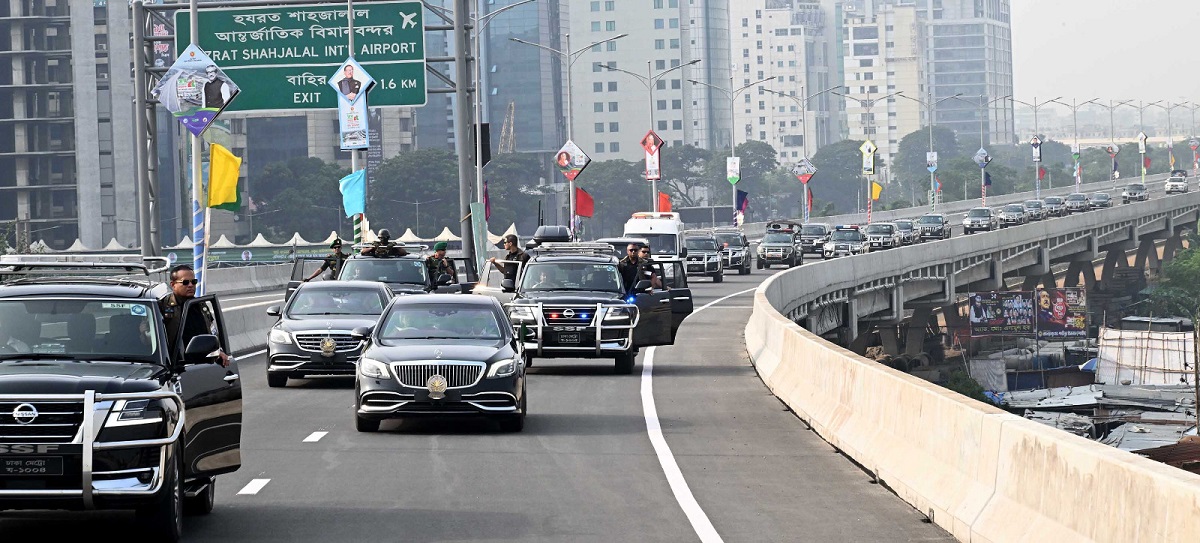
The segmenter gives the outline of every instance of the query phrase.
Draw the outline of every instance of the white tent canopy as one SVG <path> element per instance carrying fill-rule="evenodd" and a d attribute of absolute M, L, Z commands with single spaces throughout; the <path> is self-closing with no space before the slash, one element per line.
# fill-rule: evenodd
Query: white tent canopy
<path fill-rule="evenodd" d="M 110 239 L 112 240 L 101 250 L 108 251 L 120 251 L 128 249 L 115 238 Z"/>
<path fill-rule="evenodd" d="M 412 243 L 421 241 L 421 239 L 415 234 L 411 228 L 407 228 L 403 235 L 399 237 L 396 241 L 407 243 Z"/>
<path fill-rule="evenodd" d="M 323 241 L 320 243 L 327 246 L 332 244 L 335 239 L 341 239 L 339 234 L 335 231 L 331 231 L 330 235 Z"/>
<path fill-rule="evenodd" d="M 185 235 L 180 241 L 177 245 L 170 247 L 170 249 L 192 249 L 194 246 L 194 242 L 190 238 L 190 237 Z"/>
<path fill-rule="evenodd" d="M 237 246 L 224 235 L 221 235 L 219 239 L 209 247 L 212 248 L 236 248 Z"/>
<path fill-rule="evenodd" d="M 260 233 L 256 236 L 254 240 L 249 243 L 246 247 L 277 247 L 277 245 L 270 242 Z"/>
<path fill-rule="evenodd" d="M 431 241 L 460 241 L 461 238 L 453 234 L 448 227 L 445 227 L 441 233 Z"/>
<path fill-rule="evenodd" d="M 64 251 L 69 252 L 80 252 L 89 251 L 90 249 L 83 245 L 82 241 L 78 237 L 71 246 Z"/>
<path fill-rule="evenodd" d="M 311 245 L 313 244 L 303 239 L 297 231 L 284 245 Z"/>

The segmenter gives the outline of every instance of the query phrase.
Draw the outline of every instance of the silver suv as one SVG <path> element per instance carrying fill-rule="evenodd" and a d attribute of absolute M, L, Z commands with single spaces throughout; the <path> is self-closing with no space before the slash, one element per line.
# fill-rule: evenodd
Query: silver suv
<path fill-rule="evenodd" d="M 963 220 L 963 226 L 965 234 L 969 234 L 980 231 L 990 231 L 998 228 L 998 219 L 995 213 L 990 208 L 984 207 L 978 207 L 970 209 Z"/>

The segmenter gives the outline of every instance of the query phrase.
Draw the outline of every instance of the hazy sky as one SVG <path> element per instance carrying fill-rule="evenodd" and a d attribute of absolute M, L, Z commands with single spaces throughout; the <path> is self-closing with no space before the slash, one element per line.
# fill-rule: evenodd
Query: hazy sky
<path fill-rule="evenodd" d="M 1197 37 L 1200 26 L 1200 0 L 1011 0 L 1015 98 L 1026 101 L 1049 99 L 1060 95 L 1068 99 L 1132 99 L 1200 102 L 1200 41 Z"/>

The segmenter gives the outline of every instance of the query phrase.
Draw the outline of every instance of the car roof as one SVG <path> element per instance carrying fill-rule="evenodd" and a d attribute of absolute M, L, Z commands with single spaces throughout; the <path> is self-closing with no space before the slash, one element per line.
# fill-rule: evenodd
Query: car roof
<path fill-rule="evenodd" d="M 58 277 L 39 277 L 35 280 L 20 280 L 0 285 L 0 298 L 54 295 L 72 297 L 103 297 L 154 300 L 169 293 L 165 284 L 151 281 L 138 281 L 102 278 Z"/>
<path fill-rule="evenodd" d="M 299 286 L 306 290 L 344 290 L 347 288 L 356 288 L 364 290 L 389 290 L 384 283 L 375 281 L 353 280 L 337 280 L 333 281 L 305 282 Z"/>
<path fill-rule="evenodd" d="M 414 253 L 410 253 L 406 255 L 387 256 L 381 257 L 372 255 L 354 254 L 347 258 L 347 260 L 376 260 L 383 261 L 406 260 L 417 260 L 421 258 L 421 255 Z"/>
<path fill-rule="evenodd" d="M 531 257 L 531 261 L 550 263 L 557 262 L 582 262 L 608 264 L 614 264 L 618 261 L 614 255 L 584 255 L 576 254 L 572 255 L 552 254 L 536 255 Z"/>
<path fill-rule="evenodd" d="M 490 296 L 471 294 L 445 294 L 431 293 L 418 296 L 398 296 L 391 302 L 391 306 L 420 305 L 449 305 L 463 307 L 484 307 L 493 308 L 499 306 L 499 302 L 494 298 Z"/>

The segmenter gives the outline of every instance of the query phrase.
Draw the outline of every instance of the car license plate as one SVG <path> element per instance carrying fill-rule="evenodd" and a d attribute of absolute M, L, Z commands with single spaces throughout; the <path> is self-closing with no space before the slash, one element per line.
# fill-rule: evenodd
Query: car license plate
<path fill-rule="evenodd" d="M 0 474 L 18 476 L 25 475 L 32 476 L 49 475 L 58 476 L 63 474 L 63 461 L 61 457 L 12 457 L 0 459 Z"/>
<path fill-rule="evenodd" d="M 580 343 L 580 334 L 577 332 L 572 332 L 570 333 L 558 333 L 558 339 L 559 343 L 566 344 L 576 344 Z"/>

